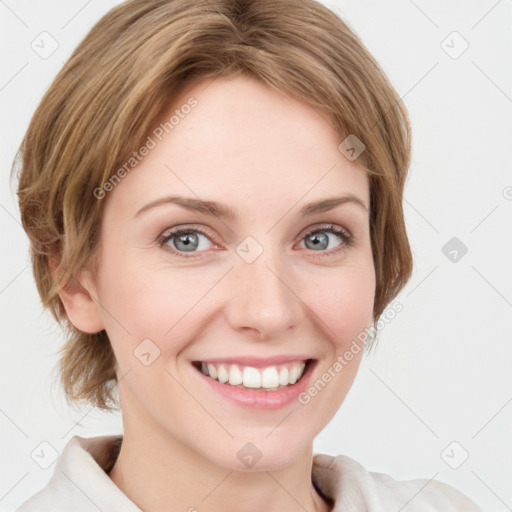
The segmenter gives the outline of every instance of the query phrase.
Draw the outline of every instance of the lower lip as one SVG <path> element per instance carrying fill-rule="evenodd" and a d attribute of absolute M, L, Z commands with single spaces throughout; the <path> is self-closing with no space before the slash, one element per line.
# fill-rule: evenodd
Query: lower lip
<path fill-rule="evenodd" d="M 239 405 L 250 409 L 267 410 L 279 409 L 297 400 L 299 395 L 307 388 L 310 377 L 315 365 L 316 361 L 312 360 L 306 366 L 305 372 L 297 382 L 279 390 L 267 391 L 261 388 L 255 390 L 238 388 L 227 384 L 223 384 L 203 374 L 201 371 L 194 367 L 194 370 L 205 383 L 214 391 L 226 398 Z"/>

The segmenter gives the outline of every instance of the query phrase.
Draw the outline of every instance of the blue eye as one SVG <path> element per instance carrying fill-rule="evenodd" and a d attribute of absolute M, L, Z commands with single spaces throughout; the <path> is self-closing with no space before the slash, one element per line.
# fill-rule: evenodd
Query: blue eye
<path fill-rule="evenodd" d="M 303 238 L 306 248 L 310 249 L 314 252 L 320 252 L 319 256 L 327 256 L 331 254 L 350 247 L 354 244 L 354 239 L 347 230 L 332 224 L 329 224 L 315 229 L 306 233 Z M 326 233 L 332 234 L 341 239 L 341 243 L 335 247 L 328 249 L 330 238 Z"/>
<path fill-rule="evenodd" d="M 213 244 L 208 233 L 197 227 L 182 227 L 171 230 L 167 235 L 158 237 L 158 243 L 160 247 L 166 246 L 176 255 L 187 258 L 194 257 L 194 253 L 206 252 Z M 330 224 L 316 228 L 307 232 L 300 240 L 305 242 L 305 247 L 311 251 L 319 253 L 313 256 L 328 256 L 339 251 L 346 249 L 354 244 L 354 239 L 347 230 L 338 226 Z M 327 234 L 330 233 L 342 241 L 333 248 L 329 246 L 331 239 Z"/>
<path fill-rule="evenodd" d="M 202 229 L 186 227 L 184 228 L 178 228 L 159 238 L 158 242 L 161 247 L 168 244 L 169 241 L 173 240 L 171 249 L 180 256 L 187 257 L 191 257 L 181 252 L 203 252 L 196 249 L 209 249 L 204 247 L 205 243 L 201 243 L 200 237 L 203 237 L 210 241 L 208 236 Z"/>

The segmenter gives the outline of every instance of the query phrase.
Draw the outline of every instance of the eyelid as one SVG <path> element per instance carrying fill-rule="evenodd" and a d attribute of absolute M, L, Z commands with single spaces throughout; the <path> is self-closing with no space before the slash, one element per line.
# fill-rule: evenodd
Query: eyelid
<path fill-rule="evenodd" d="M 298 235 L 297 239 L 300 240 L 306 235 L 315 233 L 317 231 L 339 231 L 344 234 L 349 238 L 353 238 L 352 235 L 348 229 L 338 224 L 332 223 L 327 222 L 327 223 L 314 224 L 306 228 Z"/>
<path fill-rule="evenodd" d="M 164 239 L 166 233 L 176 232 L 180 230 L 187 231 L 196 231 L 201 233 L 211 238 L 215 238 L 215 231 L 208 227 L 208 226 L 196 224 L 179 224 L 174 226 L 166 228 L 160 236 Z"/>

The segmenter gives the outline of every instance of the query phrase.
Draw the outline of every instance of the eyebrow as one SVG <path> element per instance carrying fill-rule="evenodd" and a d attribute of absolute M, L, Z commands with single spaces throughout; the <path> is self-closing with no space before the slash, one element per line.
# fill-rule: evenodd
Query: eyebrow
<path fill-rule="evenodd" d="M 233 220 L 237 220 L 238 216 L 236 211 L 224 204 L 213 201 L 209 201 L 179 196 L 167 196 L 158 199 L 147 204 L 137 211 L 134 217 L 138 216 L 144 212 L 159 206 L 166 204 L 175 204 L 191 211 L 197 212 L 208 215 Z M 347 194 L 343 196 L 323 199 L 308 203 L 299 210 L 299 216 L 304 217 L 311 216 L 318 213 L 322 213 L 333 209 L 338 206 L 349 203 L 357 204 L 369 212 L 368 206 L 359 198 L 351 194 Z"/>

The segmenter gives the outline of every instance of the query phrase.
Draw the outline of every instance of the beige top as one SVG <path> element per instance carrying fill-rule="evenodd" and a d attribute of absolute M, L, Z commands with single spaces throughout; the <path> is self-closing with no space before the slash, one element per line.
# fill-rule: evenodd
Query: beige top
<path fill-rule="evenodd" d="M 411 512 L 441 511 L 446 512 L 483 512 L 471 500 L 451 486 L 434 480 L 420 479 L 398 482 L 386 474 L 369 472 L 353 459 L 344 455 L 333 457 L 319 453 L 313 459 L 312 481 L 319 493 L 334 501 L 333 512 L 385 512 L 401 510 Z M 87 438 L 75 436 L 68 442 L 57 461 L 53 475 L 46 486 L 22 504 L 16 512 L 99 512 L 143 512 L 113 483 L 108 474 L 117 457 L 122 439 L 122 434 Z"/>

